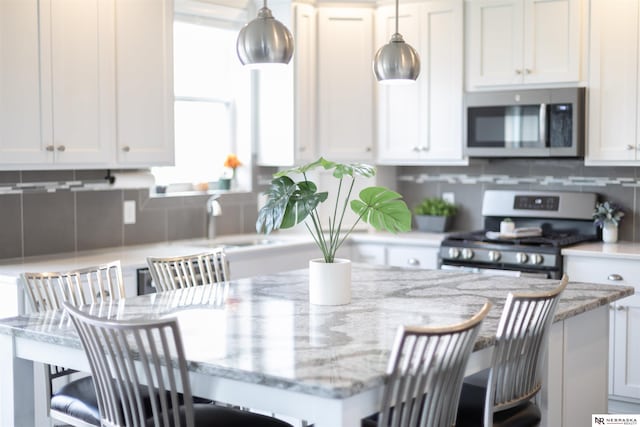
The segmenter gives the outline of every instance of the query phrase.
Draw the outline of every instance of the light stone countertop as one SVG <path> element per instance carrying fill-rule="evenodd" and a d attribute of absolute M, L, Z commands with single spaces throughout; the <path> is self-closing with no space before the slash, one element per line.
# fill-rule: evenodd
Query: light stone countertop
<path fill-rule="evenodd" d="M 120 305 L 93 307 L 91 312 L 111 313 L 121 319 L 143 319 L 171 316 L 178 317 L 191 371 L 245 381 L 325 397 L 344 398 L 382 384 L 390 351 L 398 325 L 442 326 L 461 322 L 477 312 L 488 299 L 495 304 L 483 325 L 474 349 L 478 350 L 492 345 L 505 299 L 509 292 L 521 293 L 548 290 L 556 286 L 558 281 L 530 278 L 518 278 L 436 270 L 422 270 L 354 264 L 352 279 L 352 303 L 344 306 L 313 306 L 308 303 L 308 270 L 298 270 L 229 282 L 224 302 L 213 297 L 214 285 L 124 299 Z M 0 334 L 13 335 L 77 348 L 81 345 L 70 323 L 61 318 L 61 312 L 48 312 L 0 320 Z M 570 283 L 562 295 L 555 321 L 562 320 L 610 303 L 633 293 L 632 287 L 579 283 Z"/>
<path fill-rule="evenodd" d="M 596 242 L 580 244 L 563 249 L 562 254 L 566 256 L 609 258 L 635 260 L 640 260 L 640 243 L 626 242 L 610 243 Z"/>

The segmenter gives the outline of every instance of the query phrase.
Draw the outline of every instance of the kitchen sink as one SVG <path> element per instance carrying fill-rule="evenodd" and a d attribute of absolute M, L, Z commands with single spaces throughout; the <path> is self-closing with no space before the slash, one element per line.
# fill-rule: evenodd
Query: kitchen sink
<path fill-rule="evenodd" d="M 250 239 L 228 240 L 217 239 L 213 241 L 204 242 L 202 246 L 213 248 L 237 248 L 242 247 L 261 246 L 275 244 L 281 241 L 276 239 L 262 238 L 257 238 L 255 239 Z"/>

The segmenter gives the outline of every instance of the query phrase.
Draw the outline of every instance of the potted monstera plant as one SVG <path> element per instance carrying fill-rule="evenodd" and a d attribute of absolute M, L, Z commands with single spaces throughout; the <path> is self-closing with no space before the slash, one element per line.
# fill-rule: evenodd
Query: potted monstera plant
<path fill-rule="evenodd" d="M 382 186 L 372 186 L 362 189 L 356 198 L 353 190 L 357 178 L 369 178 L 375 176 L 375 168 L 369 165 L 356 163 L 349 164 L 337 163 L 321 158 L 308 164 L 276 173 L 266 194 L 266 203 L 259 211 L 256 227 L 258 233 L 269 233 L 278 229 L 287 229 L 303 222 L 322 254 L 322 258 L 310 260 L 309 267 L 310 286 L 309 291 L 311 304 L 336 305 L 349 303 L 351 298 L 351 264 L 349 260 L 336 258 L 336 253 L 361 220 L 377 229 L 395 233 L 411 230 L 411 213 L 400 194 Z M 327 191 L 320 191 L 315 183 L 310 179 L 309 172 L 317 169 L 328 171 L 338 181 L 337 190 L 330 196 Z M 321 204 L 328 201 L 332 202 L 330 215 L 326 218 L 321 218 L 318 209 Z M 357 217 L 355 222 L 347 226 L 344 219 L 349 208 Z"/>

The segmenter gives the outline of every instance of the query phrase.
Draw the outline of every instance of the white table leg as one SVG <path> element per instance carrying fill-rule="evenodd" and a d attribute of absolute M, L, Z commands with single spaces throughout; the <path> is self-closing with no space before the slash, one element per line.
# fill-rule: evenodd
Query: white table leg
<path fill-rule="evenodd" d="M 34 413 L 34 385 L 33 362 L 15 357 L 15 342 L 12 336 L 0 334 L 0 365 L 3 371 L 0 377 L 0 425 L 5 426 L 31 426 L 35 425 Z"/>

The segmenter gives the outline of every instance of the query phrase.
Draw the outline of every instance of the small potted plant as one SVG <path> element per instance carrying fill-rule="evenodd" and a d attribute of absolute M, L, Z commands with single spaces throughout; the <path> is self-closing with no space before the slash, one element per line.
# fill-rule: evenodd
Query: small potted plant
<path fill-rule="evenodd" d="M 357 198 L 352 196 L 355 181 L 358 177 L 369 178 L 375 176 L 375 168 L 369 165 L 336 163 L 322 158 L 308 164 L 276 173 L 266 194 L 266 203 L 259 211 L 256 227 L 258 233 L 269 233 L 278 229 L 287 229 L 303 222 L 324 257 L 310 261 L 310 301 L 315 304 L 334 305 L 350 303 L 350 276 L 351 266 L 349 260 L 336 259 L 336 253 L 360 221 L 370 224 L 377 230 L 396 232 L 409 231 L 411 227 L 411 213 L 401 195 L 385 187 L 373 186 L 362 189 Z M 317 169 L 331 171 L 333 177 L 338 180 L 337 192 L 330 198 L 334 204 L 328 219 L 321 218 L 318 212 L 318 206 L 329 199 L 329 192 L 318 191 L 317 185 L 309 179 L 308 172 Z M 349 207 L 357 216 L 357 220 L 343 231 L 345 215 Z M 338 274 L 342 277 L 347 283 L 339 283 Z M 325 270 L 340 270 L 340 273 L 325 272 Z"/>
<path fill-rule="evenodd" d="M 618 239 L 618 227 L 621 220 L 624 216 L 624 213 L 621 208 L 617 205 L 608 201 L 601 203 L 597 203 L 593 214 L 593 218 L 596 225 L 602 229 L 602 238 L 605 243 L 615 243 Z"/>
<path fill-rule="evenodd" d="M 430 232 L 442 232 L 446 231 L 450 228 L 453 216 L 457 213 L 457 207 L 443 199 L 436 197 L 422 199 L 420 204 L 416 205 L 413 210 L 418 230 Z"/>

